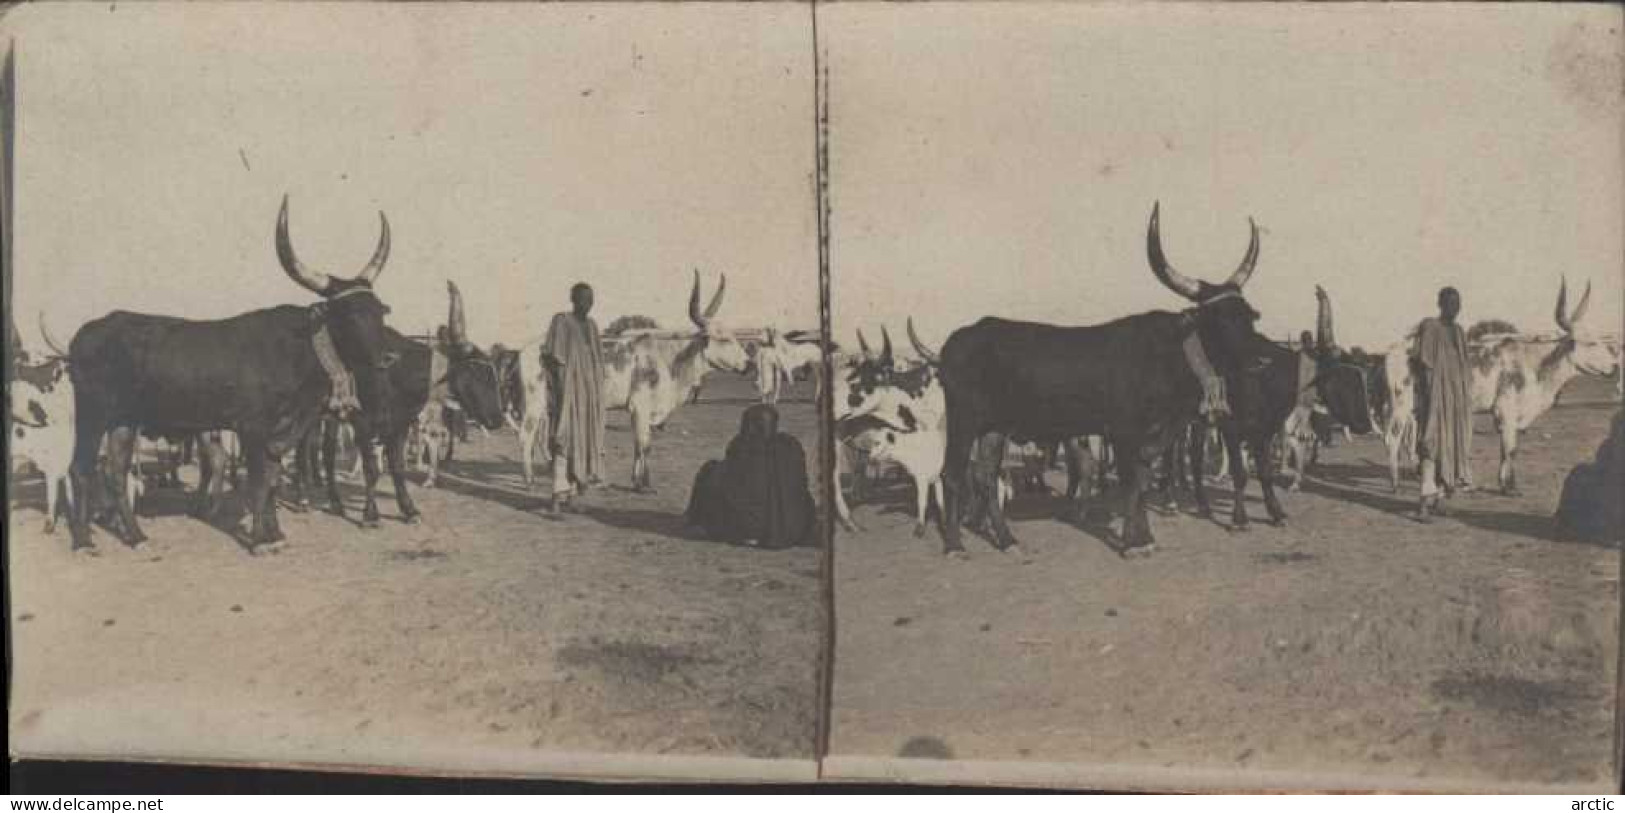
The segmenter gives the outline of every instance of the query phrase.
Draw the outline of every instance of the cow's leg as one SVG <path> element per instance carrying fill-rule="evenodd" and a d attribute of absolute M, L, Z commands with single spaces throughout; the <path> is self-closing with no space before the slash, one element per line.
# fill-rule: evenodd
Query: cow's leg
<path fill-rule="evenodd" d="M 1233 504 L 1231 529 L 1238 531 L 1247 530 L 1251 524 L 1245 504 L 1245 496 L 1248 479 L 1246 460 L 1242 452 L 1240 436 L 1233 426 L 1225 425 L 1222 430 L 1222 437 L 1227 459 L 1229 473 L 1232 483 Z"/>
<path fill-rule="evenodd" d="M 956 410 L 951 408 L 948 413 L 948 430 L 942 475 L 943 485 L 944 508 L 942 512 L 941 527 L 945 555 L 964 556 L 964 550 L 961 539 L 963 515 L 965 504 L 972 446 L 975 440 L 971 424 L 963 418 L 956 420 L 956 416 L 961 416 L 966 412 L 963 408 Z"/>
<path fill-rule="evenodd" d="M 308 510 L 310 503 L 310 494 L 314 489 L 315 447 L 317 437 L 312 426 L 312 430 L 298 440 L 295 447 L 293 479 L 295 496 L 291 508 L 296 512 L 303 512 Z"/>
<path fill-rule="evenodd" d="M 1387 446 L 1391 491 L 1397 494 L 1400 490 L 1400 460 L 1403 444 L 1407 439 L 1407 430 L 1402 426 L 1390 428 L 1385 428 L 1384 437 Z"/>
<path fill-rule="evenodd" d="M 75 427 L 75 442 L 72 462 L 69 471 L 71 490 L 75 496 L 70 507 L 69 522 L 73 551 L 94 554 L 95 547 L 90 534 L 90 523 L 92 507 L 100 474 L 97 460 L 104 428 L 99 415 L 88 415 L 82 401 L 77 404 L 78 417 Z"/>
<path fill-rule="evenodd" d="M 225 451 L 222 445 L 216 440 L 203 437 L 197 441 L 196 457 L 199 473 L 197 492 L 193 504 L 193 512 L 194 516 L 205 521 L 211 521 L 217 516 L 220 509 L 226 475 Z"/>
<path fill-rule="evenodd" d="M 405 474 L 404 455 L 404 435 L 398 435 L 385 443 L 386 457 L 395 491 L 397 504 L 405 523 L 414 525 L 421 523 L 421 514 L 415 505 L 410 495 Z"/>
<path fill-rule="evenodd" d="M 323 474 L 331 513 L 344 518 L 346 512 L 336 476 L 337 458 L 339 443 L 340 422 L 336 420 L 323 420 L 321 428 L 321 457 Z"/>
<path fill-rule="evenodd" d="M 128 489 L 124 487 L 129 477 L 137 433 L 135 427 L 123 426 L 114 429 L 110 434 L 107 480 L 115 499 L 115 515 L 122 528 L 122 535 L 126 544 L 133 548 L 140 548 L 147 540 L 137 521 Z"/>
<path fill-rule="evenodd" d="M 980 499 L 990 517 L 995 547 L 1001 551 L 1010 551 L 1018 548 L 1019 543 L 1009 528 L 1004 512 L 1004 507 L 999 497 L 998 487 L 1006 445 L 1006 436 L 996 431 L 983 435 L 980 448 L 976 457 L 976 474 L 973 479 L 973 486 L 980 494 Z"/>
<path fill-rule="evenodd" d="M 45 519 L 43 529 L 44 533 L 48 535 L 54 533 L 57 513 L 57 500 L 59 489 L 57 482 L 60 475 L 55 469 L 42 469 L 45 477 Z"/>
<path fill-rule="evenodd" d="M 843 443 L 836 446 L 836 474 L 834 479 L 833 498 L 836 516 L 843 529 L 852 534 L 862 530 L 852 518 L 841 481 L 841 474 L 844 472 L 855 481 L 856 475 L 854 465 L 856 451 Z"/>
<path fill-rule="evenodd" d="M 1515 421 L 1500 418 L 1499 414 L 1496 418 L 1497 429 L 1500 436 L 1500 461 L 1498 477 L 1501 489 L 1506 496 L 1522 496 L 1516 482 L 1515 459 L 1517 453 L 1518 433 Z M 1458 484 L 1450 483 L 1453 488 Z"/>
<path fill-rule="evenodd" d="M 1075 506 L 1082 497 L 1082 488 L 1085 481 L 1084 468 L 1082 457 L 1083 447 L 1077 438 L 1069 438 L 1061 442 L 1061 447 L 1065 455 L 1065 464 L 1067 477 L 1066 496 L 1067 500 Z"/>
<path fill-rule="evenodd" d="M 1097 469 L 1099 463 L 1080 439 L 1074 437 L 1063 441 L 1063 448 L 1065 452 L 1068 482 L 1066 496 L 1068 507 L 1068 519 L 1073 522 L 1080 523 L 1084 522 L 1088 503 L 1093 497 L 1098 476 Z"/>
<path fill-rule="evenodd" d="M 245 490 L 246 504 L 251 517 L 251 525 L 248 540 L 251 553 L 271 549 L 278 541 L 272 517 L 275 505 L 272 459 L 266 438 L 256 433 L 243 433 L 240 438 L 247 469 L 247 482 Z"/>
<path fill-rule="evenodd" d="M 423 438 L 423 464 L 425 472 L 423 487 L 427 489 L 434 489 L 439 462 L 441 437 L 439 428 L 425 427 Z"/>
<path fill-rule="evenodd" d="M 537 440 L 538 421 L 532 416 L 526 416 L 523 420 L 519 429 L 519 437 L 521 457 L 521 466 L 523 483 L 527 491 L 534 489 L 534 451 Z"/>
<path fill-rule="evenodd" d="M 1154 549 L 1155 539 L 1150 529 L 1145 504 L 1145 493 L 1151 474 L 1149 462 L 1157 455 L 1155 447 L 1148 448 L 1133 442 L 1118 440 L 1113 445 L 1120 483 L 1124 492 L 1123 505 L 1124 520 L 1120 555 L 1126 558 L 1148 555 Z"/>
<path fill-rule="evenodd" d="M 376 499 L 376 492 L 379 470 L 375 447 L 371 433 L 358 430 L 354 434 L 356 448 L 363 469 L 364 503 L 361 523 L 363 528 L 375 528 L 379 526 L 380 516 Z"/>
<path fill-rule="evenodd" d="M 914 475 L 914 482 L 916 493 L 916 524 L 914 530 L 914 537 L 919 538 L 924 536 L 926 529 L 926 517 L 932 481 L 920 475 Z"/>
<path fill-rule="evenodd" d="M 1272 523 L 1278 527 L 1286 525 L 1287 516 L 1275 492 L 1276 462 L 1268 433 L 1252 439 L 1251 443 L 1255 451 L 1255 464 L 1257 468 L 1257 475 L 1264 497 L 1265 506 Z"/>
<path fill-rule="evenodd" d="M 1205 455 L 1208 437 L 1207 426 L 1202 423 L 1193 423 L 1187 429 L 1187 446 L 1193 493 L 1199 516 L 1206 518 L 1212 518 L 1211 507 L 1207 496 L 1205 470 Z"/>
<path fill-rule="evenodd" d="M 634 436 L 634 458 L 632 478 L 632 487 L 635 492 L 654 493 L 649 465 L 649 452 L 652 445 L 652 432 L 649 416 L 641 404 L 634 403 L 630 411 L 631 420 Z"/>

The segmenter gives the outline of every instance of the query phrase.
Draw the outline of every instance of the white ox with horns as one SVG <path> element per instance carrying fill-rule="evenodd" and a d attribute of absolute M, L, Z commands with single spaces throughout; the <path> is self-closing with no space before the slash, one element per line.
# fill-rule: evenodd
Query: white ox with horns
<path fill-rule="evenodd" d="M 38 363 L 20 357 L 13 369 L 14 379 L 8 383 L 9 412 L 12 433 L 8 453 L 13 461 L 26 459 L 43 474 L 45 485 L 45 533 L 54 531 L 58 508 L 58 496 L 62 497 L 64 506 L 70 505 L 74 497 L 69 473 L 75 442 L 74 418 L 75 396 L 67 365 L 67 356 L 46 330 L 43 312 L 40 317 L 40 332 L 53 355 Z"/>
<path fill-rule="evenodd" d="M 1474 411 L 1492 414 L 1500 440 L 1499 487 L 1508 495 L 1518 494 L 1514 461 L 1519 447 L 1519 435 L 1550 409 L 1563 387 L 1577 375 L 1616 376 L 1620 373 L 1620 350 L 1610 342 L 1590 337 L 1578 327 L 1589 305 L 1590 283 L 1572 314 L 1566 308 L 1566 280 L 1562 281 L 1554 316 L 1559 332 L 1556 336 L 1540 337 L 1515 334 L 1493 334 L 1471 342 L 1467 348 L 1471 380 L 1470 389 Z M 1383 427 L 1383 439 L 1388 452 L 1392 489 L 1399 490 L 1401 456 L 1416 460 L 1417 430 L 1413 376 L 1410 361 L 1415 330 L 1388 348 L 1384 361 L 1390 406 Z"/>
<path fill-rule="evenodd" d="M 757 387 L 763 403 L 776 403 L 783 389 L 789 387 L 799 375 L 805 373 L 815 381 L 815 404 L 822 391 L 822 351 L 817 335 L 801 331 L 782 333 L 775 328 L 770 327 L 765 330 L 765 341 L 757 347 L 753 360 L 757 370 Z"/>
<path fill-rule="evenodd" d="M 655 428 L 662 427 L 679 406 L 689 402 L 706 374 L 714 369 L 743 374 L 751 363 L 743 345 L 715 318 L 725 297 L 727 276 L 723 275 L 709 304 L 702 310 L 699 270 L 695 270 L 688 315 L 695 328 L 693 332 L 646 331 L 609 346 L 605 350 L 603 397 L 606 410 L 627 410 L 634 436 L 633 489 L 641 491 L 653 491 L 648 460 Z M 549 459 L 551 450 L 544 447 L 552 432 L 549 411 L 551 381 L 541 358 L 542 338 L 513 351 L 515 356 L 499 361 L 499 366 L 514 365 L 504 378 L 511 382 L 517 377 L 518 390 L 509 401 L 521 415 L 517 424 L 525 484 L 532 486 L 534 452 L 538 443 L 543 443 L 543 460 Z"/>

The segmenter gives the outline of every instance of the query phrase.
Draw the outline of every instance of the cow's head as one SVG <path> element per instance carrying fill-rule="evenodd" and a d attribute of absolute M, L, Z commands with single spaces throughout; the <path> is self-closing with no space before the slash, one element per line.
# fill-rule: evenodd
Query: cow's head
<path fill-rule="evenodd" d="M 502 375 L 493 359 L 469 341 L 466 331 L 466 322 L 461 295 L 455 283 L 448 281 L 447 285 L 450 302 L 450 314 L 447 325 L 445 349 L 449 363 L 447 374 L 448 388 L 461 407 L 464 413 L 489 430 L 499 429 L 505 422 L 502 397 Z"/>
<path fill-rule="evenodd" d="M 68 354 L 52 336 L 46 324 L 45 314 L 41 312 L 39 319 L 39 327 L 42 338 L 50 353 L 41 362 L 34 362 L 26 355 L 14 364 L 13 375 L 19 381 L 27 383 L 45 394 L 52 393 L 68 376 Z M 20 348 L 20 341 L 13 345 Z"/>
<path fill-rule="evenodd" d="M 336 277 L 307 268 L 296 255 L 289 236 L 288 221 L 288 201 L 285 195 L 278 217 L 275 236 L 276 251 L 282 268 L 292 280 L 325 300 L 314 310 L 327 327 L 339 356 L 355 377 L 364 408 L 370 411 L 386 411 L 390 390 L 386 371 L 399 357 L 383 320 L 390 310 L 374 293 L 373 286 L 386 264 L 390 249 L 390 230 L 387 217 L 380 211 L 381 231 L 375 252 L 365 267 L 353 278 Z"/>
<path fill-rule="evenodd" d="M 696 268 L 689 304 L 689 317 L 697 329 L 694 339 L 710 368 L 744 374 L 750 369 L 751 360 L 744 347 L 725 326 L 715 319 L 723 301 L 726 289 L 726 276 L 722 274 L 718 287 L 704 310 L 700 308 L 701 294 L 699 272 Z"/>
<path fill-rule="evenodd" d="M 1363 435 L 1373 431 L 1372 412 L 1365 372 L 1358 366 L 1351 364 L 1329 364 L 1319 372 L 1314 383 L 1320 400 L 1332 417 L 1355 433 Z"/>
<path fill-rule="evenodd" d="M 516 421 L 522 419 L 524 414 L 523 389 L 519 351 L 507 348 L 500 343 L 492 346 L 489 354 L 497 377 L 499 399 L 509 420 Z"/>
<path fill-rule="evenodd" d="M 1580 325 L 1589 305 L 1591 287 L 1589 281 L 1580 301 L 1571 314 L 1566 307 L 1566 278 L 1561 284 L 1556 306 L 1555 320 L 1564 337 L 1560 340 L 1567 346 L 1569 355 L 1578 370 L 1584 373 L 1599 376 L 1615 376 L 1619 371 L 1619 348 L 1611 342 L 1590 336 Z"/>
<path fill-rule="evenodd" d="M 858 332 L 858 340 L 862 351 L 846 372 L 844 379 L 844 403 L 837 403 L 836 408 L 844 410 L 857 410 L 868 396 L 880 387 L 885 386 L 897 372 L 897 365 L 888 331 L 883 326 L 882 331 L 883 344 L 880 352 L 876 353 L 871 349 L 862 333 Z"/>
<path fill-rule="evenodd" d="M 1148 259 L 1152 272 L 1170 290 L 1195 304 L 1194 313 L 1197 326 L 1205 350 L 1216 364 L 1224 368 L 1235 369 L 1237 360 L 1247 357 L 1246 348 L 1258 335 L 1254 325 L 1261 315 L 1244 299 L 1243 289 L 1255 269 L 1259 248 L 1259 233 L 1256 224 L 1249 217 L 1250 243 L 1241 263 L 1224 283 L 1216 285 L 1181 274 L 1168 262 L 1161 247 L 1159 223 L 1160 202 L 1155 204 L 1149 222 L 1147 240 Z"/>

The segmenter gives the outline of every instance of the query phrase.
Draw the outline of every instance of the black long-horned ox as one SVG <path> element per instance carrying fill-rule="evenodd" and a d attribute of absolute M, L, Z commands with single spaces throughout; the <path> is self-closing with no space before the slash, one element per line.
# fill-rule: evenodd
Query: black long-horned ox
<path fill-rule="evenodd" d="M 282 541 L 274 498 L 283 454 L 293 448 L 322 413 L 336 385 L 315 349 L 318 332 L 325 329 L 338 360 L 353 378 L 360 407 L 372 414 L 387 414 L 392 399 L 388 370 L 398 358 L 383 319 L 389 310 L 372 289 L 389 256 L 390 234 L 387 217 L 380 211 L 380 236 L 372 258 L 355 278 L 336 277 L 308 268 L 297 258 L 288 235 L 288 209 L 285 195 L 276 224 L 275 247 L 282 269 L 293 281 L 322 298 L 314 306 L 277 306 L 219 320 L 202 321 L 117 311 L 85 324 L 70 341 L 69 363 L 76 401 L 76 438 L 71 472 L 76 498 L 70 520 L 75 550 L 94 551 L 88 518 L 102 436 L 109 435 L 109 469 L 116 484 L 127 475 L 137 431 L 173 436 L 230 428 L 239 435 L 248 470 L 247 505 L 253 518 L 247 546 L 258 552 Z M 125 490 L 99 484 L 93 493 L 115 501 L 114 524 L 126 544 L 139 547 L 145 540 Z"/>
<path fill-rule="evenodd" d="M 1299 405 L 1301 394 L 1311 391 L 1335 419 L 1358 435 L 1373 432 L 1363 372 L 1353 364 L 1328 364 L 1321 368 L 1301 366 L 1298 352 L 1260 337 L 1243 340 L 1241 363 L 1227 379 L 1230 412 L 1216 418 L 1227 459 L 1233 495 L 1231 529 L 1244 530 L 1251 523 L 1244 502 L 1247 480 L 1247 456 L 1242 453 L 1243 443 L 1251 452 L 1271 523 L 1283 526 L 1288 518 L 1274 490 L 1276 469 L 1272 443 Z M 1193 490 L 1200 514 L 1211 516 L 1202 475 L 1208 433 L 1205 420 L 1190 424 L 1188 440 Z"/>
<path fill-rule="evenodd" d="M 391 401 L 380 414 L 364 408 L 351 417 L 355 447 L 364 471 L 365 495 L 361 526 L 375 527 L 380 519 L 374 488 L 380 474 L 375 455 L 375 444 L 383 447 L 402 520 L 410 524 L 418 523 L 421 515 L 409 493 L 405 473 L 405 447 L 408 434 L 415 424 L 427 438 L 425 447 L 435 451 L 448 431 L 443 422 L 444 407 L 451 398 L 487 430 L 500 428 L 504 422 L 497 368 L 491 357 L 468 341 L 462 299 L 456 284 L 448 281 L 449 311 L 447 342 L 430 345 L 406 337 L 386 327 L 388 347 L 398 360 L 389 370 Z M 346 514 L 335 476 L 339 425 L 334 415 L 321 422 L 320 444 L 323 476 L 331 511 L 341 517 Z M 311 468 L 315 458 L 311 441 L 304 444 L 300 472 L 301 492 L 307 493 L 313 483 Z M 431 458 L 424 487 L 432 489 L 438 462 Z"/>
<path fill-rule="evenodd" d="M 1248 350 L 1259 314 L 1244 298 L 1241 290 L 1255 269 L 1259 248 L 1258 228 L 1252 222 L 1249 250 L 1226 282 L 1216 285 L 1182 275 L 1167 262 L 1160 243 L 1159 206 L 1154 206 L 1147 232 L 1147 254 L 1152 273 L 1168 288 L 1196 305 L 1185 313 L 1148 312 L 1091 327 L 1064 327 L 988 317 L 954 332 L 941 349 L 941 371 L 947 407 L 948 439 L 943 475 L 946 509 L 942 529 L 945 553 L 962 554 L 960 521 L 970 495 L 989 507 L 997 549 L 1006 550 L 1017 544 L 997 499 L 990 500 L 1008 436 L 1046 444 L 1098 433 L 1111 439 L 1126 501 L 1121 554 L 1149 552 L 1155 543 L 1145 513 L 1144 488 L 1152 460 L 1198 415 L 1205 391 L 1186 356 L 1185 341 L 1197 335 L 1210 365 L 1222 378 L 1233 378 Z M 972 477 L 972 445 L 983 449 Z M 967 493 L 972 479 L 979 493 Z"/>

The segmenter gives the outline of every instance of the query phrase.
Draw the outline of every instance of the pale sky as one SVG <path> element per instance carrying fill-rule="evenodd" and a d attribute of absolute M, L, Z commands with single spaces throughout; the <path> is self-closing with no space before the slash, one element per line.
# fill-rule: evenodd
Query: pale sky
<path fill-rule="evenodd" d="M 830 53 L 834 320 L 837 341 L 851 342 L 853 326 L 873 336 L 884 321 L 900 340 L 904 316 L 913 315 L 932 344 L 984 314 L 1083 325 L 1145 310 L 1185 307 L 1150 276 L 1145 257 L 1145 229 L 1153 201 L 1161 199 L 1164 246 L 1182 272 L 1220 282 L 1246 249 L 1248 214 L 1263 228 L 1261 257 L 1247 294 L 1273 337 L 1313 326 L 1316 282 L 1333 294 L 1340 343 L 1378 347 L 1433 310 L 1437 288 L 1452 283 L 1464 293 L 1466 320 L 1505 317 L 1527 331 L 1550 330 L 1560 274 L 1596 285 L 1587 324 L 1599 331 L 1618 330 L 1622 315 L 1621 9 L 1616 5 L 1149 4 L 838 4 L 820 8 L 819 37 Z"/>
<path fill-rule="evenodd" d="M 728 274 L 730 292 L 719 317 L 739 326 L 817 327 L 812 50 L 807 8 L 794 5 L 702 5 L 92 4 L 25 5 L 0 19 L 0 33 L 16 39 L 19 111 L 15 309 L 27 346 L 38 347 L 37 314 L 43 308 L 64 343 L 82 323 L 116 308 L 212 319 L 264 306 L 314 301 L 280 272 L 271 241 L 279 201 L 290 192 L 293 242 L 308 266 L 353 275 L 371 256 L 382 208 L 393 226 L 393 255 L 378 285 L 394 326 L 410 334 L 442 322 L 446 308 L 445 279 L 455 279 L 464 292 L 474 340 L 515 342 L 540 333 L 578 279 L 596 284 L 600 324 L 627 312 L 649 314 L 669 326 L 683 326 L 693 268 L 703 271 L 707 297 L 720 271 Z"/>

